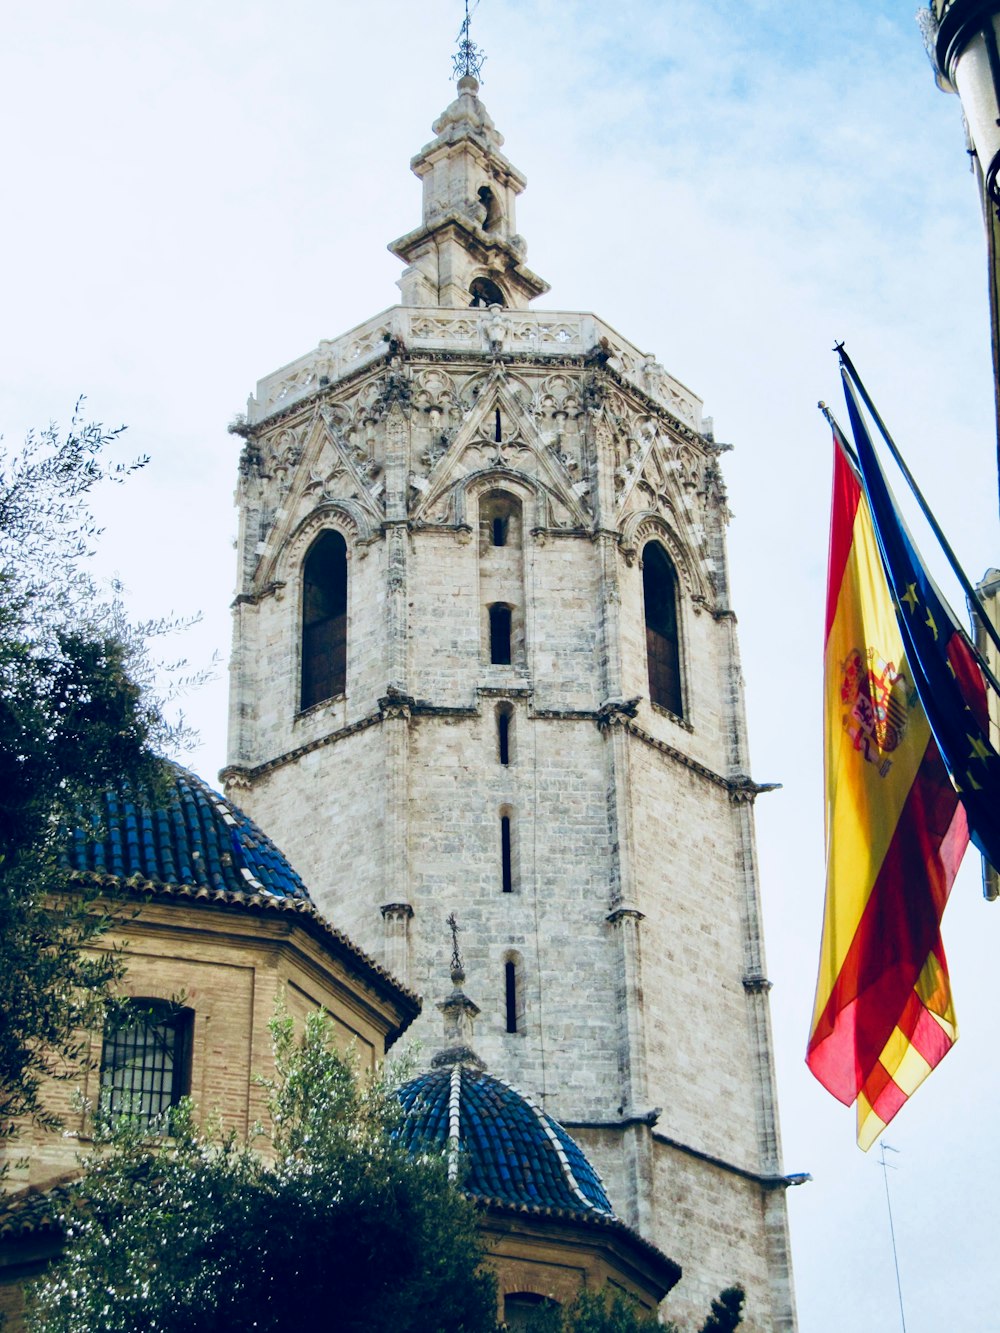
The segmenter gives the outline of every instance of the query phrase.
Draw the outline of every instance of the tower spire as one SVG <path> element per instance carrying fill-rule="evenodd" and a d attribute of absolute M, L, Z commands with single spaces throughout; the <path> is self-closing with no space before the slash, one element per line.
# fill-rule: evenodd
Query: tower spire
<path fill-rule="evenodd" d="M 423 184 L 422 217 L 420 226 L 390 244 L 389 249 L 408 266 L 399 282 L 403 305 L 433 307 L 503 306 L 525 310 L 531 300 L 547 291 L 549 286 L 526 266 L 526 242 L 516 231 L 515 202 L 527 184 L 524 176 L 501 152 L 504 140 L 479 98 L 477 76 L 485 57 L 471 39 L 469 25 L 473 9 L 466 0 L 466 15 L 458 36 L 458 52 L 453 59 L 457 83 L 457 97 L 432 124 L 435 137 L 412 160 L 410 166 Z"/>
<path fill-rule="evenodd" d="M 436 1005 L 444 1019 L 444 1033 L 445 1047 L 432 1059 L 432 1068 L 462 1064 L 482 1070 L 485 1066 L 472 1047 L 474 1022 L 481 1009 L 465 994 L 462 988 L 466 978 L 458 943 L 459 928 L 455 914 L 451 913 L 446 919 L 452 938 L 452 949 L 450 973 L 453 989 L 451 995 Z"/>
<path fill-rule="evenodd" d="M 470 25 L 471 18 L 469 0 L 465 0 L 465 16 L 457 37 L 458 50 L 453 57 L 453 69 L 455 78 L 459 79 L 470 76 L 478 80 L 481 76 L 482 67 L 486 59 L 484 52 L 471 40 Z M 472 12 L 478 7 L 479 0 L 475 0 Z"/>

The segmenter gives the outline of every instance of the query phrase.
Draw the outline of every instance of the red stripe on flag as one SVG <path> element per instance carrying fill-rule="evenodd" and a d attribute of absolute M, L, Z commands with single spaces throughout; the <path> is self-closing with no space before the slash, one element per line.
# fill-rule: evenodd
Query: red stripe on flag
<path fill-rule="evenodd" d="M 910 1042 L 931 1068 L 936 1066 L 953 1045 L 953 1040 L 927 1009 L 920 1005 L 920 1013 Z M 938 955 L 942 962 L 944 956 Z"/>
<path fill-rule="evenodd" d="M 961 694 L 983 731 L 988 732 L 989 718 L 986 690 L 982 675 L 971 648 L 960 633 L 954 633 L 948 641 L 946 653 L 955 675 Z"/>
<path fill-rule="evenodd" d="M 886 1075 L 885 1083 L 875 1098 L 867 1098 L 876 1115 L 887 1125 L 907 1101 L 907 1094 L 903 1092 L 893 1080 Z M 880 1065 L 879 1070 L 884 1073 Z"/>
<path fill-rule="evenodd" d="M 835 432 L 833 492 L 831 518 L 826 616 L 824 642 L 829 638 L 830 629 L 835 617 L 844 573 L 853 546 L 855 518 L 861 494 L 860 483 Z"/>
<path fill-rule="evenodd" d="M 875 1067 L 895 1026 L 900 1022 L 927 957 L 939 940 L 939 924 L 957 866 L 953 864 L 956 839 L 950 837 L 958 802 L 935 744 L 931 739 L 906 800 L 887 852 L 832 990 L 811 1037 L 807 1057 L 809 1068 L 831 1093 L 846 1104 L 852 1103 Z M 927 887 L 914 895 L 913 883 Z"/>

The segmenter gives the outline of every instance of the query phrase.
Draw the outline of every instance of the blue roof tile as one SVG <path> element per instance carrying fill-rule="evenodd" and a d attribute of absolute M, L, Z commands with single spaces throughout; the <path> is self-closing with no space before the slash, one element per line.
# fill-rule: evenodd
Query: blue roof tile
<path fill-rule="evenodd" d="M 437 1068 L 408 1082 L 397 1092 L 406 1114 L 399 1134 L 412 1151 L 444 1150 L 448 1144 L 449 1114 L 453 1069 L 457 1069 L 460 1082 L 458 1125 L 461 1181 L 464 1191 L 473 1197 L 533 1208 L 551 1208 L 587 1215 L 614 1216 L 598 1175 L 581 1150 L 560 1125 L 505 1082 L 469 1065 Z"/>
<path fill-rule="evenodd" d="M 94 872 L 120 879 L 139 877 L 152 883 L 251 894 L 263 892 L 274 897 L 311 901 L 304 883 L 279 850 L 247 815 L 197 776 L 175 764 L 169 764 L 169 792 L 155 803 L 149 798 L 132 800 L 109 791 L 98 798 L 92 820 L 81 820 L 93 826 L 74 829 L 67 838 L 62 859 L 70 870 L 80 873 Z"/>

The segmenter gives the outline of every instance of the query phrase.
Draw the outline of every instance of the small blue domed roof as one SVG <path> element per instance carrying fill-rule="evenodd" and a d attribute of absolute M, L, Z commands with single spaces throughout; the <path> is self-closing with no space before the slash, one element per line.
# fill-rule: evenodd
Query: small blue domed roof
<path fill-rule="evenodd" d="M 559 1124 L 510 1085 L 477 1067 L 455 1062 L 451 1067 L 436 1068 L 408 1082 L 397 1092 L 406 1114 L 400 1133 L 403 1142 L 413 1151 L 436 1149 L 442 1152 L 457 1140 L 459 1155 L 458 1173 L 464 1192 L 480 1199 L 536 1209 L 552 1209 L 605 1218 L 614 1216 L 600 1179 L 580 1148 Z"/>
<path fill-rule="evenodd" d="M 123 880 L 138 878 L 156 885 L 177 886 L 310 901 L 308 892 L 300 877 L 280 851 L 246 814 L 197 776 L 176 764 L 168 763 L 166 792 L 130 798 L 119 793 L 105 792 L 95 803 L 93 832 L 77 829 L 69 836 L 64 854 L 69 871 Z"/>

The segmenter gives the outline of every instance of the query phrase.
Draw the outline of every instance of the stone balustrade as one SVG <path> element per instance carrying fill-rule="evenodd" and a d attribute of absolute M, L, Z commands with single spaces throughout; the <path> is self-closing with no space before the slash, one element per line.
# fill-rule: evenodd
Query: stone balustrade
<path fill-rule="evenodd" d="M 247 419 L 254 426 L 330 384 L 335 383 L 383 356 L 389 339 L 398 339 L 411 351 L 490 352 L 503 357 L 581 356 L 600 346 L 607 357 L 606 364 L 695 431 L 702 431 L 702 401 L 647 354 L 640 351 L 594 314 L 579 312 L 394 306 L 335 339 L 321 341 L 313 351 L 260 380 L 248 402 Z"/>

